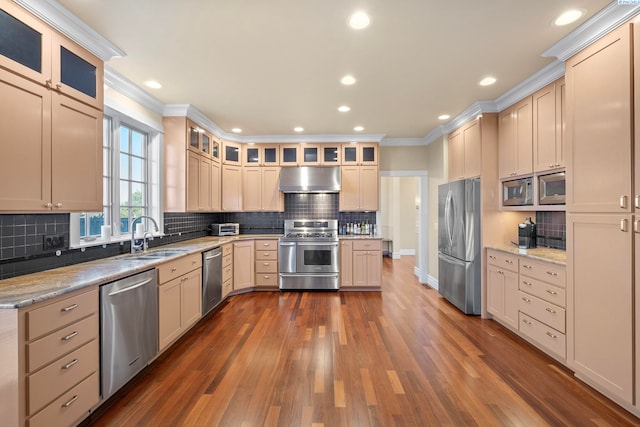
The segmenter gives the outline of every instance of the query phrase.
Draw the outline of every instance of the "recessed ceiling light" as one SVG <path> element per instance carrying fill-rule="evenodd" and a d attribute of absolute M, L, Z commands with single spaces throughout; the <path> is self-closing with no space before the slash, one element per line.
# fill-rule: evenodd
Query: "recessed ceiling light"
<path fill-rule="evenodd" d="M 565 11 L 565 12 L 558 16 L 554 22 L 555 26 L 562 26 L 567 25 L 576 21 L 583 16 L 584 12 L 583 10 L 575 9 Z"/>
<path fill-rule="evenodd" d="M 484 86 L 488 86 L 492 85 L 497 81 L 496 78 L 492 77 L 484 77 L 479 83 L 479 85 Z"/>
<path fill-rule="evenodd" d="M 438 116 L 438 119 L 441 120 L 446 120 L 450 118 L 450 115 L 446 114 L 445 114 Z"/>
<path fill-rule="evenodd" d="M 352 109 L 348 106 L 344 105 L 342 107 L 341 105 L 338 109 L 339 112 L 348 112 Z"/>
<path fill-rule="evenodd" d="M 295 127 L 294 130 L 296 132 L 303 132 L 304 130 L 304 128 L 299 126 L 297 127 Z"/>
<path fill-rule="evenodd" d="M 352 14 L 349 20 L 349 24 L 351 28 L 358 30 L 368 27 L 370 23 L 370 19 L 368 15 L 363 11 L 359 11 Z"/>
<path fill-rule="evenodd" d="M 341 79 L 341 83 L 344 85 L 353 85 L 356 81 L 356 79 L 351 75 L 346 75 Z"/>
<path fill-rule="evenodd" d="M 145 86 L 146 86 L 153 89 L 158 89 L 162 88 L 162 85 L 158 82 L 153 80 L 149 80 L 144 82 Z"/>
<path fill-rule="evenodd" d="M 364 130 L 364 127 L 362 126 L 355 126 L 354 128 L 354 132 L 355 131 L 359 132 Z"/>
<path fill-rule="evenodd" d="M 241 133 L 242 131 L 242 129 L 240 128 L 236 128 L 238 127 L 230 129 L 233 131 L 231 132 L 237 133 Z"/>

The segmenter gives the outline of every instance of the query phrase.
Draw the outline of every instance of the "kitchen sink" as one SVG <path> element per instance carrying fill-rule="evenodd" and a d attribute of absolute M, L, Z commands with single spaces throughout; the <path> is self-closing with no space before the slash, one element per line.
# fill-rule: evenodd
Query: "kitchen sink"
<path fill-rule="evenodd" d="M 173 256 L 184 254 L 188 252 L 187 250 L 183 249 L 164 249 L 160 250 L 142 253 L 127 255 L 122 257 L 122 259 L 133 260 L 149 260 L 160 259 Z"/>

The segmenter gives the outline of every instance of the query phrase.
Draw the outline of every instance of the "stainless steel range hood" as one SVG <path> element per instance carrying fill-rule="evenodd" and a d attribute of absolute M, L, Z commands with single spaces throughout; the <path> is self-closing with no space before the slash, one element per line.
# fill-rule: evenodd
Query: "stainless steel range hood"
<path fill-rule="evenodd" d="M 324 193 L 339 192 L 341 183 L 340 174 L 340 167 L 336 166 L 326 167 L 300 166 L 302 167 L 282 167 L 280 175 L 279 190 L 286 193 Z"/>

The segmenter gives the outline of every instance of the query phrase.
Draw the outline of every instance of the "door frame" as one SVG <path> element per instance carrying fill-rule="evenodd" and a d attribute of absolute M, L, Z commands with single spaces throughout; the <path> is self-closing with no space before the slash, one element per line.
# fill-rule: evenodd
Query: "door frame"
<path fill-rule="evenodd" d="M 420 283 L 425 284 L 429 282 L 429 271 L 428 252 L 429 248 L 428 239 L 428 226 L 429 222 L 428 213 L 428 208 L 429 192 L 428 171 L 380 171 L 380 177 L 415 177 L 419 178 L 419 185 L 418 189 L 420 200 L 418 207 L 419 222 L 418 223 L 418 256 L 417 265 L 414 269 L 414 273 L 418 278 Z M 376 212 L 376 222 L 381 225 L 381 210 Z M 382 191 L 381 184 L 378 191 Z M 378 200 L 383 200 L 380 196 Z"/>

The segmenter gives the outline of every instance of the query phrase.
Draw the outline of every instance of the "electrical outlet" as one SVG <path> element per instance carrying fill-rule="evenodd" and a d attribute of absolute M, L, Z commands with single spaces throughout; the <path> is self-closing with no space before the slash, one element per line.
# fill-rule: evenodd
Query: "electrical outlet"
<path fill-rule="evenodd" d="M 64 234 L 59 235 L 43 235 L 43 249 L 46 250 L 60 249 L 64 248 L 65 243 L 65 239 Z"/>

